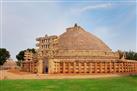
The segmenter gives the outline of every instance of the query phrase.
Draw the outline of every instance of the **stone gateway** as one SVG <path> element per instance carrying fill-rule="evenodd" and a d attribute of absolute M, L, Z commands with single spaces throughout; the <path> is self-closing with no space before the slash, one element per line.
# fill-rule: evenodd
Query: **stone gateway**
<path fill-rule="evenodd" d="M 54 35 L 52 36 L 45 35 L 44 37 L 40 37 L 36 39 L 37 43 L 36 53 L 34 55 L 32 52 L 28 51 L 25 52 L 25 56 L 24 59 L 25 59 L 22 63 L 22 70 L 25 71 L 30 72 L 44 74 L 42 73 L 53 74 L 88 74 L 115 73 L 131 73 L 136 74 L 137 72 L 137 61 L 131 60 L 126 60 L 124 57 L 120 58 L 120 54 L 118 52 L 114 52 L 101 40 L 92 34 L 88 32 L 87 33 L 84 29 L 79 26 L 75 25 L 74 27 L 67 28 L 65 33 L 64 33 L 59 36 Z"/>

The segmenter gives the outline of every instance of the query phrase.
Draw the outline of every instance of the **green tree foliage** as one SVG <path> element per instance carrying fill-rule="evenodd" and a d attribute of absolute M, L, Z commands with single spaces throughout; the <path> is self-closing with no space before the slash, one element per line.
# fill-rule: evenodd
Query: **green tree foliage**
<path fill-rule="evenodd" d="M 132 51 L 128 51 L 130 52 L 125 52 L 126 56 L 126 59 L 133 60 L 137 60 L 137 53 Z"/>
<path fill-rule="evenodd" d="M 21 62 L 24 61 L 24 55 L 25 51 L 29 51 L 33 53 L 37 53 L 36 52 L 34 48 L 30 49 L 28 47 L 28 49 L 20 51 L 16 56 L 17 60 L 18 60 L 17 65 L 20 66 Z"/>
<path fill-rule="evenodd" d="M 3 63 L 6 62 L 6 61 L 10 56 L 9 50 L 8 52 L 5 48 L 0 48 L 0 65 L 1 65 L 5 64 Z"/>
<path fill-rule="evenodd" d="M 30 49 L 28 47 L 28 49 L 20 51 L 16 56 L 17 60 L 22 61 L 24 60 L 24 54 L 26 50 L 27 52 L 27 50 L 33 53 L 37 53 L 36 52 L 34 48 Z"/>
<path fill-rule="evenodd" d="M 27 50 L 35 54 L 36 52 L 34 48 L 30 49 L 28 48 Z"/>
<path fill-rule="evenodd" d="M 120 60 L 124 55 L 126 59 L 131 60 L 137 60 L 137 52 L 131 51 L 124 51 L 118 50 L 117 53 L 118 51 L 120 58 L 119 56 Z"/>
<path fill-rule="evenodd" d="M 17 60 L 19 61 L 23 61 L 24 60 L 24 56 L 25 50 L 23 50 L 19 52 L 16 56 Z"/>

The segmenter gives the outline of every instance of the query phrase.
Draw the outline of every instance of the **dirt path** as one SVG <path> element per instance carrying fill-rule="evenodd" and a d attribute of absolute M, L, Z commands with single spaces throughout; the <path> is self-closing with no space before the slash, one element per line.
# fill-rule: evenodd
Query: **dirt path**
<path fill-rule="evenodd" d="M 98 78 L 111 77 L 115 77 L 126 76 L 124 75 L 113 74 L 109 74 L 95 75 L 66 75 L 60 74 L 62 75 L 58 74 L 59 75 L 55 74 L 54 75 L 48 74 L 33 74 L 24 72 L 16 71 L 1 70 L 0 71 L 0 80 L 5 79 L 83 79 Z"/>

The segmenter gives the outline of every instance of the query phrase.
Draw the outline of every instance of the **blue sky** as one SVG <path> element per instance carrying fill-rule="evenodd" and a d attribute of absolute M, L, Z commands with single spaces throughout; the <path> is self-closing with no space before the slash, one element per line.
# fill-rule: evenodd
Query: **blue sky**
<path fill-rule="evenodd" d="M 119 49 L 122 50 L 132 50 L 137 51 L 136 46 L 137 46 L 136 27 L 136 1 L 134 0 L 133 1 L 123 0 L 119 1 L 119 0 L 115 1 L 109 0 L 102 0 L 78 1 L 80 0 L 74 1 L 69 1 L 69 2 L 65 0 L 56 1 L 36 0 L 13 0 L 15 1 L 9 0 L 3 0 L 1 9 L 1 29 L 1 47 L 7 48 L 10 52 L 13 59 L 15 59 L 15 55 L 21 50 L 23 50 L 29 48 L 35 48 L 36 40 L 35 42 L 36 37 L 44 36 L 45 34 L 52 35 L 59 35 L 66 31 L 65 28 L 73 26 L 75 22 L 76 23 L 82 27 L 87 31 L 97 36 L 103 40 L 113 51 L 115 51 Z"/>

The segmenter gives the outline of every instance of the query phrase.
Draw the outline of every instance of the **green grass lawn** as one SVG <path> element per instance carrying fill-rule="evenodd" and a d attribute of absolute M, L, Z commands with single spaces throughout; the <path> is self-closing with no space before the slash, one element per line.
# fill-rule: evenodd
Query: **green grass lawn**
<path fill-rule="evenodd" d="M 123 77 L 111 78 L 89 79 L 73 79 L 51 80 L 4 80 L 0 81 L 0 91 L 137 91 L 137 76 L 130 76 L 128 77 Z"/>

